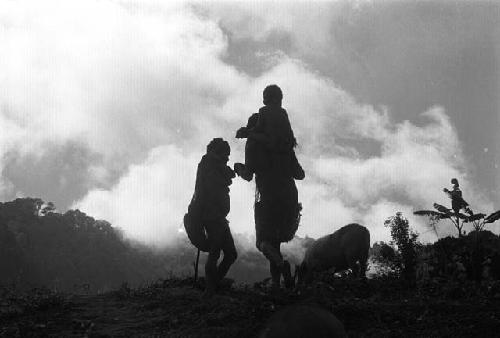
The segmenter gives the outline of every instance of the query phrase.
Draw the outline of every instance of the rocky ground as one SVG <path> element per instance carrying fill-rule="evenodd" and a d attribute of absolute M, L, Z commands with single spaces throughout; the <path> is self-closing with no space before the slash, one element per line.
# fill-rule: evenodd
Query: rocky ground
<path fill-rule="evenodd" d="M 169 279 L 131 290 L 125 284 L 117 291 L 99 295 L 58 294 L 43 289 L 21 292 L 5 287 L 0 290 L 0 337 L 30 337 L 57 336 L 74 337 L 157 336 L 182 337 L 255 337 L 271 315 L 286 305 L 300 303 L 316 303 L 329 309 L 342 321 L 350 337 L 412 337 L 489 337 L 500 336 L 500 282 L 478 284 L 471 282 L 452 282 L 436 280 L 409 290 L 396 279 L 378 278 L 362 281 L 336 278 L 319 282 L 309 289 L 298 292 L 270 294 L 267 283 L 262 283 L 251 286 L 228 286 L 217 295 L 210 298 L 204 297 L 201 285 L 194 285 L 191 279 Z"/>

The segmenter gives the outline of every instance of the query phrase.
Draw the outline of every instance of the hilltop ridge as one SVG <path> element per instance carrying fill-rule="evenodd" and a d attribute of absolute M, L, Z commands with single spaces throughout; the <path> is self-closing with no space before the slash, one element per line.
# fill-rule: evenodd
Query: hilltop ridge
<path fill-rule="evenodd" d="M 41 289 L 22 295 L 2 288 L 0 314 L 0 337 L 48 336 L 87 336 L 92 337 L 143 336 L 194 337 L 255 337 L 273 313 L 290 304 L 305 303 L 316 303 L 333 312 L 343 323 L 350 337 L 415 336 L 427 337 L 433 336 L 482 337 L 496 335 L 500 327 L 500 292 L 500 286 L 498 282 L 480 287 L 469 284 L 451 286 L 436 284 L 416 291 L 405 289 L 397 280 L 380 278 L 363 281 L 336 278 L 320 282 L 312 288 L 301 293 L 291 292 L 271 295 L 266 282 L 253 285 L 237 285 L 223 290 L 212 298 L 204 298 L 201 283 L 194 285 L 192 279 L 180 279 L 174 278 L 160 281 L 138 288 L 130 288 L 125 284 L 118 290 L 98 295 L 60 294 Z"/>

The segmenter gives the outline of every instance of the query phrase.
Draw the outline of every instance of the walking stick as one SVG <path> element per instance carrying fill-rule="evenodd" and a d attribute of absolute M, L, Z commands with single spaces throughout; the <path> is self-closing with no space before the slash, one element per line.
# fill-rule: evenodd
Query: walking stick
<path fill-rule="evenodd" d="M 197 257 L 195 263 L 195 268 L 194 283 L 198 282 L 197 281 L 198 275 L 198 269 L 200 253 L 200 249 L 198 249 L 197 252 Z"/>

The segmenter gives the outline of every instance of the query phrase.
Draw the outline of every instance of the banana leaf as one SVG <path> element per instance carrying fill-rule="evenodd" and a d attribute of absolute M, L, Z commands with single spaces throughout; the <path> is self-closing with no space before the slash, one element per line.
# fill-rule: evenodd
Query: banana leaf
<path fill-rule="evenodd" d="M 453 214 L 451 210 L 439 204 L 435 203 L 434 202 L 433 207 L 440 212 L 445 214 L 449 216 L 451 216 Z"/>
<path fill-rule="evenodd" d="M 500 219 L 500 210 L 497 211 L 489 215 L 485 218 L 485 223 L 492 223 Z"/>
<path fill-rule="evenodd" d="M 443 219 L 450 218 L 450 217 L 448 214 L 439 212 L 432 210 L 421 210 L 413 212 L 413 214 L 421 216 L 424 216 L 435 217 L 439 219 Z"/>
<path fill-rule="evenodd" d="M 465 221 L 468 217 L 468 216 L 462 213 L 452 213 L 453 216 L 457 216 L 461 219 Z"/>
<path fill-rule="evenodd" d="M 470 216 L 466 216 L 466 219 L 465 217 L 464 222 L 468 223 L 476 221 L 483 219 L 486 215 L 487 214 L 480 213 L 479 214 L 475 214 Z"/>

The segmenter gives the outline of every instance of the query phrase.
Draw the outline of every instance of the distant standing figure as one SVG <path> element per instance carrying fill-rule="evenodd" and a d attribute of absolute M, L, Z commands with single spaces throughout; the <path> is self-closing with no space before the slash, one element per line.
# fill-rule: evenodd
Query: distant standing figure
<path fill-rule="evenodd" d="M 296 142 L 288 117 L 286 110 L 282 108 L 283 91 L 276 85 L 270 85 L 263 90 L 263 100 L 264 106 L 260 108 L 258 113 L 254 114 L 249 118 L 247 126 L 239 129 L 236 134 L 236 138 L 247 138 L 245 153 L 245 164 L 236 163 L 234 167 L 237 174 L 245 180 L 250 181 L 255 173 L 257 190 L 254 208 L 254 212 L 256 231 L 256 246 L 270 262 L 270 266 L 273 288 L 279 288 L 282 275 L 288 288 L 293 285 L 289 264 L 283 257 L 280 251 L 280 244 L 291 240 L 295 234 L 299 223 L 301 206 L 298 202 L 298 194 L 294 179 L 303 179 L 305 174 L 295 155 L 294 149 Z"/>
<path fill-rule="evenodd" d="M 462 191 L 460 190 L 458 180 L 454 178 L 450 180 L 453 185 L 453 187 L 451 191 L 446 188 L 443 189 L 444 192 L 448 194 L 448 195 L 452 201 L 452 208 L 456 215 L 457 214 L 459 213 L 461 209 L 463 209 L 471 215 L 473 214 L 472 210 L 467 206 L 469 206 L 467 202 L 462 198 Z"/>
<path fill-rule="evenodd" d="M 204 227 L 207 236 L 208 248 L 208 258 L 205 267 L 206 291 L 210 294 L 214 293 L 218 284 L 225 276 L 237 257 L 234 241 L 226 218 L 230 210 L 229 188 L 235 175 L 232 169 L 227 166 L 230 153 L 229 143 L 220 138 L 214 138 L 207 146 L 207 151 L 198 164 L 194 195 L 189 208 L 189 213 L 199 215 L 200 222 Z M 217 265 L 222 250 L 224 256 L 221 263 Z"/>

